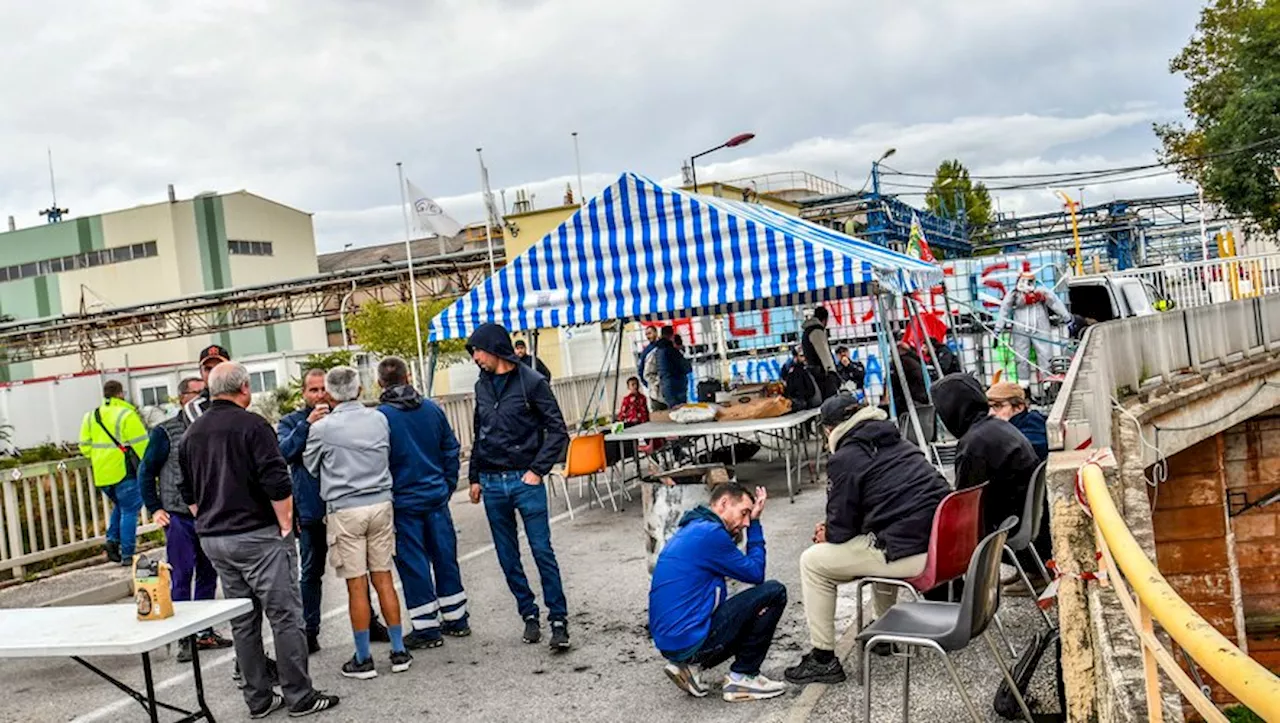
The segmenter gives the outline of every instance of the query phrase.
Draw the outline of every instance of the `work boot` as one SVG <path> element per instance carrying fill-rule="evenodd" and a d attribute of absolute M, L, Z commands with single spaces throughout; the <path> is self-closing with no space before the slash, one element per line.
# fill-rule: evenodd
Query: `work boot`
<path fill-rule="evenodd" d="M 472 633 L 471 629 L 467 623 L 457 624 L 452 625 L 447 623 L 442 628 L 442 634 L 454 637 L 469 637 Z"/>
<path fill-rule="evenodd" d="M 541 640 L 540 621 L 535 615 L 525 619 L 525 625 L 522 638 L 524 643 L 529 644 L 535 644 Z"/>
<path fill-rule="evenodd" d="M 119 563 L 121 560 L 119 541 L 107 540 L 104 545 L 105 550 L 108 561 Z"/>
<path fill-rule="evenodd" d="M 406 648 L 411 650 L 436 648 L 444 646 L 444 641 L 442 635 L 437 631 L 415 631 L 403 637 L 403 640 Z"/>
<path fill-rule="evenodd" d="M 566 621 L 555 620 L 550 622 L 551 630 L 550 648 L 554 651 L 564 651 L 570 649 L 570 641 Z"/>
<path fill-rule="evenodd" d="M 839 660 L 833 655 L 825 662 L 820 662 L 812 651 L 811 652 L 802 656 L 799 664 L 784 671 L 784 676 L 787 682 L 797 685 L 805 685 L 813 683 L 836 684 L 844 682 L 846 678 L 845 672 Z"/>
<path fill-rule="evenodd" d="M 188 663 L 192 661 L 193 657 L 191 646 L 191 642 L 189 638 L 184 638 L 179 641 L 179 650 L 175 660 L 179 663 Z"/>

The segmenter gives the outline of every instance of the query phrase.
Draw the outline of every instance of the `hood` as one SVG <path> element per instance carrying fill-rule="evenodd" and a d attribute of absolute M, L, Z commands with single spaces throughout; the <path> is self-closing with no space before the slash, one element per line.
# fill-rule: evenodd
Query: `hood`
<path fill-rule="evenodd" d="M 467 342 L 467 350 L 479 349 L 511 362 L 516 363 L 521 363 L 519 358 L 515 354 L 509 332 L 501 325 L 493 323 L 485 323 L 476 329 L 471 335 Z"/>
<path fill-rule="evenodd" d="M 841 442 L 852 430 L 854 439 L 858 439 L 882 446 L 893 441 L 893 438 L 883 439 L 884 431 L 880 428 L 885 425 L 863 423 L 883 421 L 889 417 L 884 410 L 878 407 L 867 406 L 860 410 L 851 417 L 835 427 L 829 435 L 828 440 L 828 448 L 833 454 Z M 893 432 L 892 436 L 897 437 L 896 429 L 891 425 L 887 425 Z"/>
<path fill-rule="evenodd" d="M 811 317 L 802 324 L 802 329 L 807 330 L 818 327 L 825 328 L 825 325 L 820 320 L 815 317 Z"/>
<path fill-rule="evenodd" d="M 392 386 L 385 390 L 380 397 L 380 402 L 404 411 L 411 411 L 421 406 L 422 397 L 416 389 L 409 384 Z"/>
<path fill-rule="evenodd" d="M 685 513 L 678 523 L 678 527 L 683 527 L 694 522 L 701 521 L 710 521 L 720 525 L 723 529 L 723 521 L 714 512 L 704 505 L 700 505 Z"/>
<path fill-rule="evenodd" d="M 973 377 L 967 374 L 951 374 L 938 381 L 932 388 L 932 395 L 936 411 L 949 432 L 957 438 L 961 437 L 978 421 L 988 416 L 989 407 L 985 392 L 981 384 Z"/>

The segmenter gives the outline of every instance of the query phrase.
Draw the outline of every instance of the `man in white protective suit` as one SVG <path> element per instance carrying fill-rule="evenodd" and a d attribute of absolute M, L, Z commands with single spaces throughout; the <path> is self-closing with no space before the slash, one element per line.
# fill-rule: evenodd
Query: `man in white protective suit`
<path fill-rule="evenodd" d="M 1032 379 L 1030 357 L 1030 350 L 1034 343 L 1037 367 L 1048 370 L 1050 360 L 1054 354 L 1055 343 L 1051 339 L 1051 326 L 1067 322 L 1071 317 L 1065 305 L 1050 288 L 1038 284 L 1034 272 L 1024 271 L 1019 275 L 1015 288 L 1007 293 L 1003 300 L 994 324 L 995 332 L 1000 335 L 1012 323 L 1011 341 L 1017 364 L 1017 382 L 1025 389 L 1030 389 Z"/>

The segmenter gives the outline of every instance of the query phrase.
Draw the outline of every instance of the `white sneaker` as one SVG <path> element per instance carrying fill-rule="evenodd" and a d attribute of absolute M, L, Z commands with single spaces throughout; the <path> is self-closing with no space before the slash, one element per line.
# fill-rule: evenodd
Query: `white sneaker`
<path fill-rule="evenodd" d="M 744 676 L 735 681 L 730 675 L 726 675 L 723 685 L 723 699 L 730 702 L 770 699 L 782 695 L 786 692 L 788 686 L 785 682 L 773 681 L 761 674 L 753 676 Z"/>
<path fill-rule="evenodd" d="M 674 684 L 691 696 L 700 698 L 705 697 L 708 693 L 706 686 L 702 683 L 696 670 L 692 665 L 669 663 L 664 668 L 664 672 Z"/>

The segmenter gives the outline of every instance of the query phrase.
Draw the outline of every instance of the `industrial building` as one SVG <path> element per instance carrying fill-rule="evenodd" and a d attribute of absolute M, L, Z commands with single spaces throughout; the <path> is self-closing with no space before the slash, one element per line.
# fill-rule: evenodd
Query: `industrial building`
<path fill-rule="evenodd" d="M 0 320 L 14 322 L 72 316 L 177 299 L 220 290 L 272 283 L 317 274 L 316 248 L 311 214 L 248 192 L 204 193 L 188 199 L 177 199 L 171 186 L 167 201 L 0 233 Z M 153 366 L 191 360 L 201 347 L 214 342 L 227 346 L 238 357 L 295 349 L 318 349 L 327 346 L 323 320 L 317 318 L 263 325 L 264 318 L 237 319 L 245 328 L 125 346 L 81 348 L 81 355 L 0 361 L 0 382 L 62 375 L 91 369 Z"/>

